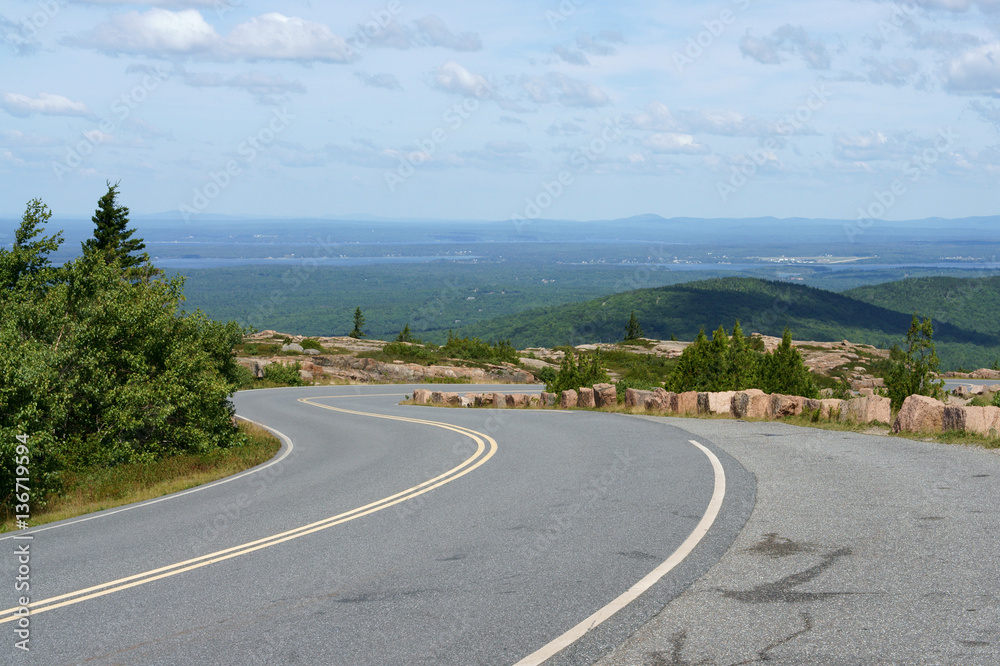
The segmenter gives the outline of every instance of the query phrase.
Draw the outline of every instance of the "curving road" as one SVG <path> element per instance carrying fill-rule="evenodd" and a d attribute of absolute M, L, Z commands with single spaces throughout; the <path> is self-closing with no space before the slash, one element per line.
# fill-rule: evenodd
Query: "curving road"
<path fill-rule="evenodd" d="M 641 627 L 720 558 L 744 524 L 753 506 L 754 480 L 739 464 L 706 440 L 663 422 L 586 412 L 433 409 L 397 405 L 412 387 L 378 386 L 258 390 L 236 395 L 237 413 L 278 430 L 287 442 L 279 459 L 239 477 L 168 498 L 3 537 L 0 553 L 30 544 L 30 652 L 16 649 L 16 556 L 0 557 L 0 569 L 11 583 L 0 619 L 8 636 L 7 656 L 19 663 L 264 664 L 512 664 L 516 662 L 592 663 Z M 620 596 L 645 578 L 644 586 L 623 600 Z M 578 629 L 584 620 L 597 626 L 586 633 Z"/>
<path fill-rule="evenodd" d="M 607 666 L 720 664 L 1000 664 L 1000 455 L 995 451 L 770 423 L 629 416 L 588 412 L 440 409 L 397 405 L 411 386 L 283 389 L 240 393 L 235 398 L 240 414 L 271 425 L 287 439 L 278 458 L 247 473 L 184 493 L 0 538 L 0 564 L 9 602 L 1 613 L 4 663 L 191 664 L 529 664 L 599 664 Z M 30 653 L 16 649 L 16 579 L 17 537 L 30 536 Z"/>

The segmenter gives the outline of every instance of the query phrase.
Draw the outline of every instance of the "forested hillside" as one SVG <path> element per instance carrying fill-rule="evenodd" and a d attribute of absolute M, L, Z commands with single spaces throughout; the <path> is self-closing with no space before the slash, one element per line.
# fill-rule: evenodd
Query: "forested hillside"
<path fill-rule="evenodd" d="M 1000 335 L 1000 276 L 984 278 L 933 277 L 917 278 L 860 287 L 844 292 L 847 296 L 875 305 L 904 312 L 920 311 L 922 315 L 932 317 L 935 323 L 946 322 L 963 328 Z"/>
<path fill-rule="evenodd" d="M 599 299 L 553 307 L 542 308 L 462 328 L 460 333 L 490 339 L 509 339 L 518 347 L 621 340 L 631 312 L 635 312 L 648 338 L 692 340 L 701 329 L 712 331 L 721 324 L 729 330 L 736 319 L 741 320 L 744 331 L 779 336 L 789 326 L 797 340 L 848 340 L 888 347 L 904 339 L 912 314 L 870 304 L 839 294 L 800 285 L 746 278 L 724 278 L 625 292 Z M 935 325 L 935 337 L 943 368 L 989 366 L 1000 354 L 1000 339 L 995 335 L 942 323 Z"/>

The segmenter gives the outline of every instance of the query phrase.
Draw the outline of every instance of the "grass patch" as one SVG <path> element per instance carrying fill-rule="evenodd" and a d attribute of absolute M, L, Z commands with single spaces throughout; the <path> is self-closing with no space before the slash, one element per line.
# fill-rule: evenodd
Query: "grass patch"
<path fill-rule="evenodd" d="M 280 448 L 280 441 L 266 430 L 253 424 L 240 422 L 238 427 L 244 444 L 201 454 L 180 454 L 150 463 L 134 463 L 105 468 L 63 474 L 64 490 L 59 496 L 50 497 L 45 508 L 32 513 L 30 525 L 35 526 L 75 517 L 115 507 L 151 499 L 184 490 L 229 476 L 263 463 L 272 458 Z M 0 533 L 15 530 L 14 519 L 0 522 Z"/>
<path fill-rule="evenodd" d="M 428 384 L 472 384 L 472 379 L 466 376 L 453 377 L 424 377 L 421 383 Z"/>

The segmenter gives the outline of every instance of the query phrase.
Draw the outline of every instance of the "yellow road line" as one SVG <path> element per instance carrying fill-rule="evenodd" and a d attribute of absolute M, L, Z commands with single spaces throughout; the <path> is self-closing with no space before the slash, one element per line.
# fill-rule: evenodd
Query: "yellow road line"
<path fill-rule="evenodd" d="M 637 598 L 683 561 L 689 555 L 708 532 L 720 512 L 726 489 L 725 473 L 720 461 L 710 450 L 695 440 L 688 440 L 709 458 L 714 472 L 714 490 L 704 515 L 686 540 L 661 564 L 626 591 L 586 619 L 533 653 L 517 662 L 514 666 L 538 666 L 581 638 L 589 631 L 600 625 Z"/>
<path fill-rule="evenodd" d="M 106 518 L 121 513 L 149 506 L 219 486 L 260 472 L 276 464 L 280 463 L 292 453 L 294 446 L 291 440 L 285 435 L 274 429 L 236 414 L 236 418 L 263 427 L 277 436 L 285 443 L 285 450 L 281 455 L 240 473 L 182 491 L 177 492 L 161 497 L 103 511 L 75 519 L 67 519 L 50 525 L 30 528 L 26 531 L 19 530 L 0 536 L 0 541 L 12 539 L 28 534 L 32 535 L 46 531 L 93 520 Z"/>
<path fill-rule="evenodd" d="M 479 467 L 491 458 L 497 450 L 497 443 L 493 438 L 482 433 L 448 423 L 341 409 L 300 399 L 303 403 L 344 413 L 428 425 L 453 431 L 473 439 L 477 444 L 477 450 L 462 463 L 439 475 L 422 483 L 387 497 L 346 512 L 284 532 L 205 555 L 94 586 L 31 603 L 29 608 L 33 614 L 49 611 L 196 569 L 218 562 L 266 548 L 332 527 L 385 509 L 428 492 L 457 479 Z M 0 611 L 0 624 L 17 620 L 19 607 Z"/>

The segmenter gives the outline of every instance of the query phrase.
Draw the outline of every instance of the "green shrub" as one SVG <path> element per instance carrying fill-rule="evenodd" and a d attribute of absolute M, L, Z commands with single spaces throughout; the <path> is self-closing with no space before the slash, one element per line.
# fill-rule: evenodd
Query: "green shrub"
<path fill-rule="evenodd" d="M 659 382 L 623 378 L 616 382 L 617 399 L 619 403 L 624 403 L 625 393 L 628 388 L 639 390 L 652 390 L 663 387 Z"/>
<path fill-rule="evenodd" d="M 578 362 L 574 353 L 570 352 L 566 353 L 554 380 L 546 385 L 546 391 L 555 393 L 559 393 L 564 390 L 576 390 L 582 387 L 588 387 L 598 383 L 610 383 L 610 378 L 603 364 L 601 351 L 597 350 L 590 357 L 581 355 Z"/>
<path fill-rule="evenodd" d="M 473 338 L 459 338 L 453 332 L 449 331 L 447 343 L 440 348 L 441 354 L 446 357 L 466 360 L 481 361 L 492 363 L 517 363 L 519 359 L 517 351 L 507 340 L 501 340 L 491 344 L 483 341 L 477 337 Z"/>
<path fill-rule="evenodd" d="M 110 185 L 95 218 L 95 236 L 84 245 L 83 255 L 56 269 L 46 257 L 62 243 L 58 236 L 36 240 L 39 224 L 49 219 L 43 203 L 32 201 L 16 233 L 13 250 L 0 249 L 0 417 L 0 511 L 11 511 L 9 477 L 19 476 L 9 447 L 18 435 L 28 435 L 32 503 L 37 506 L 60 487 L 59 474 L 89 468 L 156 460 L 179 452 L 199 453 L 230 445 L 237 436 L 229 395 L 247 379 L 231 352 L 246 332 L 236 324 L 210 321 L 200 310 L 186 315 L 181 310 L 183 278 L 164 279 L 140 251 L 143 244 L 126 229 L 128 209 L 115 206 L 115 186 Z"/>
<path fill-rule="evenodd" d="M 306 385 L 299 373 L 302 365 L 298 362 L 291 364 L 272 363 L 265 365 L 262 378 L 266 381 L 289 386 L 301 386 Z"/>
<path fill-rule="evenodd" d="M 306 338 L 298 344 L 303 347 L 304 350 L 309 349 L 316 350 L 322 352 L 326 350 L 317 339 L 311 338 Z"/>

